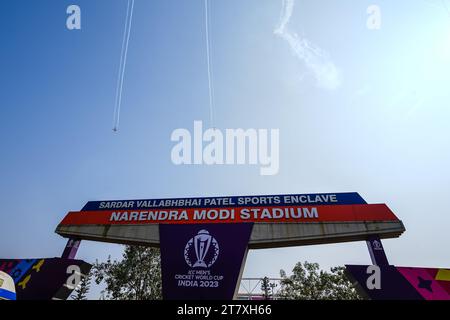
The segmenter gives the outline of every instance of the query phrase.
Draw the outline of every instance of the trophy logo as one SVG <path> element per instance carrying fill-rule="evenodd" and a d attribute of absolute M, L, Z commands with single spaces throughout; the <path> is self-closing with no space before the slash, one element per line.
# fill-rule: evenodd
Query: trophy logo
<path fill-rule="evenodd" d="M 210 268 L 216 261 L 219 255 L 219 246 L 217 240 L 212 236 L 211 236 L 207 230 L 200 230 L 198 234 L 189 240 L 185 246 L 184 255 L 186 263 L 192 268 Z"/>
<path fill-rule="evenodd" d="M 373 243 L 374 250 L 382 250 L 382 247 L 380 242 L 376 240 L 374 240 Z"/>

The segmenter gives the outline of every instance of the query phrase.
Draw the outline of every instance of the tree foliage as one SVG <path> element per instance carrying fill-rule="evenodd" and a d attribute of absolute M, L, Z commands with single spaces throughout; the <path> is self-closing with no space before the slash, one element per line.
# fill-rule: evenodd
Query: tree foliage
<path fill-rule="evenodd" d="M 361 299 L 349 280 L 344 275 L 345 267 L 339 267 L 331 268 L 329 273 L 319 269 L 319 264 L 315 263 L 310 263 L 306 261 L 302 264 L 301 262 L 297 263 L 292 272 L 292 276 L 287 276 L 285 271 L 281 269 L 280 274 L 282 279 L 281 284 L 280 296 L 285 299 L 300 300 L 357 300 Z"/>
<path fill-rule="evenodd" d="M 83 276 L 82 275 L 80 282 L 75 290 L 74 294 L 70 295 L 73 300 L 87 300 L 88 298 L 87 296 L 89 292 L 91 283 L 91 273 L 87 274 L 89 275 Z"/>
<path fill-rule="evenodd" d="M 275 294 L 274 290 L 277 285 L 275 282 L 270 282 L 270 279 L 267 277 L 263 277 L 265 278 L 261 279 L 261 289 L 263 293 L 263 296 L 265 300 L 270 300 L 274 298 Z"/>
<path fill-rule="evenodd" d="M 110 256 L 105 263 L 96 262 L 93 268 L 93 274 L 97 284 L 104 282 L 107 287 L 102 291 L 102 295 L 105 299 L 116 300 L 157 300 L 162 298 L 161 271 L 160 253 L 158 249 L 136 246 L 126 246 L 123 255 L 122 261 L 111 261 Z"/>

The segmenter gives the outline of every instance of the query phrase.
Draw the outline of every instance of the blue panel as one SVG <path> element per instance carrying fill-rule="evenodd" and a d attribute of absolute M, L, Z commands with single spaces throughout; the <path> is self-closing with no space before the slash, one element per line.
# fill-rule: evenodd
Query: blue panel
<path fill-rule="evenodd" d="M 36 259 L 24 259 L 26 260 L 21 260 L 19 264 L 13 268 L 11 272 L 9 272 L 10 275 L 13 279 L 16 285 L 28 271 L 34 264 L 36 261 Z"/>
<path fill-rule="evenodd" d="M 0 299 L 12 300 L 16 300 L 16 295 L 15 293 L 4 289 L 0 289 Z"/>
<path fill-rule="evenodd" d="M 123 200 L 99 201 L 88 202 L 81 211 L 96 211 L 120 209 L 135 210 L 153 208 L 207 208 L 232 207 L 246 207 L 250 206 L 254 207 L 263 206 L 267 207 L 271 205 L 276 206 L 309 205 L 342 205 L 367 204 L 365 200 L 357 193 L 325 193 L 321 194 L 305 194 L 283 195 L 245 196 L 219 197 L 191 198 L 161 199 Z"/>

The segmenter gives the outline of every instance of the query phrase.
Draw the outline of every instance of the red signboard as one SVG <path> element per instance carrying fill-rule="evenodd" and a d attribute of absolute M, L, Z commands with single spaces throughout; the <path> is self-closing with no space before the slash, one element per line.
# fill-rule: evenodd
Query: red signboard
<path fill-rule="evenodd" d="M 112 210 L 71 212 L 62 220 L 61 225 L 129 225 L 152 224 L 187 224 L 210 223 L 243 223 L 247 222 L 262 223 L 300 223 L 323 222 L 353 222 L 376 221 L 400 221 L 385 204 L 362 204 L 360 205 L 336 205 L 302 206 L 232 207 L 196 208 L 184 208 L 145 210 Z"/>

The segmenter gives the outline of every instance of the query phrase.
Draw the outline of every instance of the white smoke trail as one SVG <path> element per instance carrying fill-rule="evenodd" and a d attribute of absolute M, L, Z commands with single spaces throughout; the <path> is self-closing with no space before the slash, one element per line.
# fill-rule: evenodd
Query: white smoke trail
<path fill-rule="evenodd" d="M 284 33 L 286 26 L 289 22 L 291 18 L 293 12 L 294 6 L 294 1 L 292 0 L 282 0 L 282 9 L 280 19 L 280 24 L 278 28 L 273 32 L 278 35 L 282 35 Z"/>
<path fill-rule="evenodd" d="M 287 41 L 295 56 L 302 61 L 305 65 L 313 74 L 317 82 L 317 85 L 323 88 L 333 90 L 339 87 L 341 83 L 341 77 L 338 69 L 330 58 L 328 54 L 312 43 L 308 39 L 299 37 L 297 34 L 288 30 L 287 26 L 291 18 L 294 8 L 295 0 L 283 0 L 281 17 L 279 26 L 274 30 L 274 34 Z"/>
<path fill-rule="evenodd" d="M 209 98 L 210 112 L 210 124 L 213 129 L 214 127 L 214 87 L 213 83 L 212 70 L 211 55 L 210 50 L 211 52 L 210 33 L 210 28 L 209 9 L 208 0 L 204 0 L 205 10 L 205 14 L 206 46 L 207 63 L 208 79 Z"/>
<path fill-rule="evenodd" d="M 120 87 L 122 70 L 124 54 L 127 35 L 128 25 L 130 6 L 130 0 L 128 0 L 127 7 L 125 23 L 122 41 L 121 53 L 120 58 L 119 73 L 117 79 L 116 91 L 115 104 L 114 112 L 113 131 L 117 132 L 118 128 L 118 117 L 119 119 L 118 110 L 118 104 L 120 92 Z"/>
<path fill-rule="evenodd" d="M 122 100 L 123 86 L 127 60 L 128 50 L 130 37 L 133 18 L 134 6 L 134 0 L 128 0 L 126 17 L 123 37 L 122 44 L 121 55 L 117 85 L 116 94 L 115 108 L 114 113 L 114 122 L 113 131 L 116 132 L 118 131 L 120 122 L 120 116 Z"/>
<path fill-rule="evenodd" d="M 443 3 L 444 8 L 449 15 L 450 17 L 450 9 L 446 1 L 447 0 L 442 0 L 442 5 Z"/>

